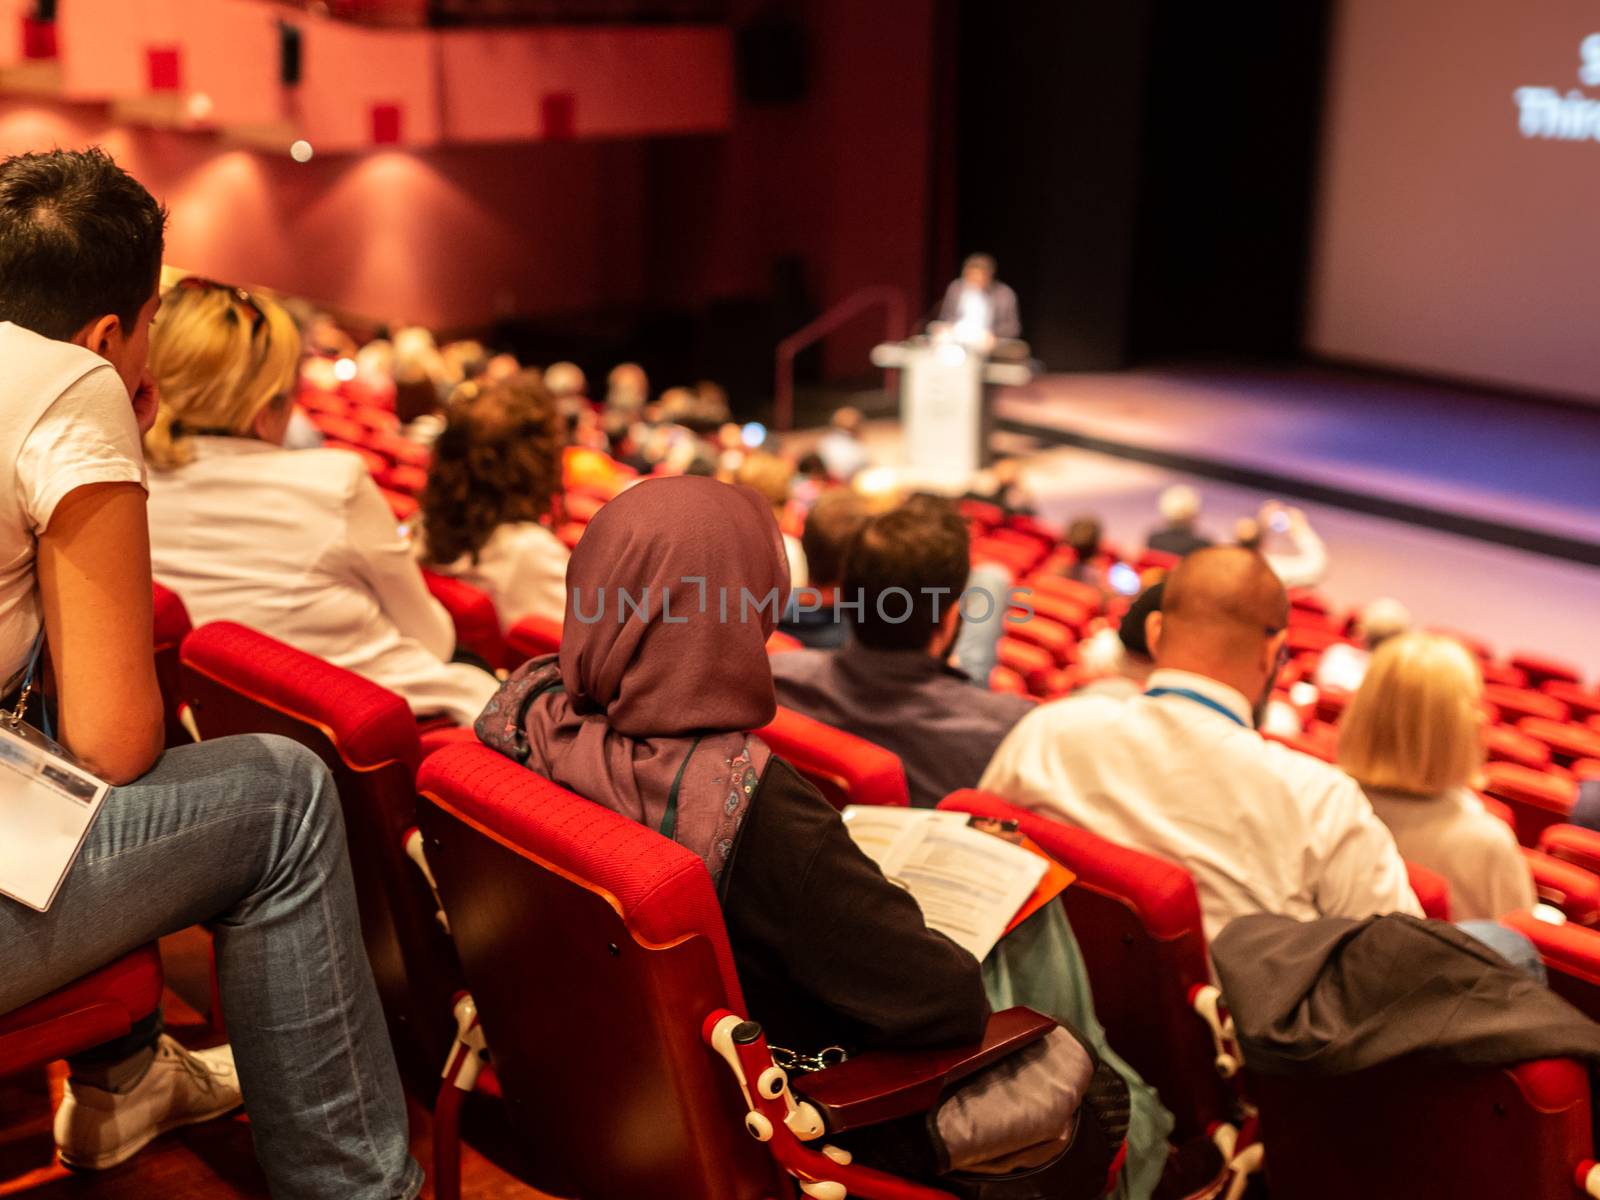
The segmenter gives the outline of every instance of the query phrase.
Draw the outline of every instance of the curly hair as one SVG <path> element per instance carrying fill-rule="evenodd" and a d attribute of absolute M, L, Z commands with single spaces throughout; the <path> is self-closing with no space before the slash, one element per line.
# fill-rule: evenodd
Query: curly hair
<path fill-rule="evenodd" d="M 449 412 L 446 427 L 434 445 L 433 461 L 421 503 L 426 559 L 435 564 L 447 565 L 466 555 L 474 561 L 500 525 L 542 520 L 551 513 L 562 484 L 562 437 L 558 413 L 552 397 L 538 380 L 525 374 L 500 383 L 463 385 Z"/>

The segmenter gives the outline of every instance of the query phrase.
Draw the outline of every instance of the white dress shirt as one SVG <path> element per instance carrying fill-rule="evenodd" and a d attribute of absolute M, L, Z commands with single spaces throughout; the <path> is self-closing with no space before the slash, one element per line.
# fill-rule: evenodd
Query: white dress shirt
<path fill-rule="evenodd" d="M 154 578 L 180 595 L 196 624 L 225 619 L 249 626 L 399 693 L 418 715 L 444 713 L 460 723 L 472 723 L 497 689 L 496 678 L 477 668 L 449 662 L 456 642 L 449 614 L 428 592 L 408 546 L 360 459 L 340 449 L 290 451 L 250 437 L 197 437 L 195 460 L 174 470 L 149 472 L 149 507 Z"/>
<path fill-rule="evenodd" d="M 1392 837 L 1354 781 L 1332 766 L 1262 738 L 1249 724 L 1251 706 L 1238 691 L 1209 678 L 1181 671 L 1157 670 L 1149 677 L 1148 689 L 1184 689 L 1205 699 L 1173 694 L 1119 699 L 1095 696 L 1072 697 L 1042 706 L 1023 718 L 998 749 L 978 786 L 1018 805 L 1183 866 L 1195 879 L 1208 941 L 1235 917 L 1264 911 L 1305 919 L 1328 915 L 1359 917 L 1395 911 L 1422 916 Z"/>

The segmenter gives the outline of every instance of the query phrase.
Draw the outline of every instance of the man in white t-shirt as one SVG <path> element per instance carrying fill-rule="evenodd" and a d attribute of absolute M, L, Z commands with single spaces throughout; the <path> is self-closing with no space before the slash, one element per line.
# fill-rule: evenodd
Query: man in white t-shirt
<path fill-rule="evenodd" d="M 1215 547 L 1191 553 L 1166 581 L 1161 610 L 1147 618 L 1147 636 L 1157 664 L 1142 695 L 1130 699 L 1078 696 L 1040 707 L 1020 722 L 998 749 L 979 786 L 1024 806 L 1181 865 L 1194 876 L 1208 939 L 1239 915 L 1266 911 L 1307 919 L 1325 915 L 1359 917 L 1395 911 L 1421 915 L 1393 839 L 1353 780 L 1333 767 L 1263 738 L 1255 730 L 1255 710 L 1264 703 L 1280 665 L 1289 606 L 1283 586 L 1260 556 L 1237 547 Z"/>
<path fill-rule="evenodd" d="M 27 696 L 24 720 L 48 727 L 76 759 L 114 785 L 47 914 L 0 896 L 0 1012 L 9 1012 L 150 941 L 203 920 L 215 922 L 218 972 L 234 1046 L 192 1054 L 161 1032 L 160 1010 L 138 1018 L 129 1036 L 74 1058 L 54 1132 L 63 1161 L 82 1170 L 118 1166 L 164 1130 L 223 1114 L 250 1092 L 253 1138 L 274 1194 L 383 1200 L 416 1196 L 422 1175 L 409 1156 L 403 1096 L 360 934 L 337 796 L 327 770 L 309 751 L 281 738 L 243 737 L 163 751 L 163 708 L 153 666 L 151 577 L 140 435 L 156 412 L 145 361 L 163 248 L 165 213 L 147 191 L 98 150 L 22 155 L 0 161 L 0 684 L 0 703 L 13 712 L 26 691 L 19 686 L 43 631 L 53 678 L 52 694 Z"/>

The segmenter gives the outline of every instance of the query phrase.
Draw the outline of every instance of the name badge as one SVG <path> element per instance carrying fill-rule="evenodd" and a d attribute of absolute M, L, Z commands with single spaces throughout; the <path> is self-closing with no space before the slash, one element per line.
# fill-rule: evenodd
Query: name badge
<path fill-rule="evenodd" d="M 0 894 L 40 912 L 47 911 L 71 868 L 111 786 L 79 766 L 65 749 L 28 725 L 0 720 Z"/>

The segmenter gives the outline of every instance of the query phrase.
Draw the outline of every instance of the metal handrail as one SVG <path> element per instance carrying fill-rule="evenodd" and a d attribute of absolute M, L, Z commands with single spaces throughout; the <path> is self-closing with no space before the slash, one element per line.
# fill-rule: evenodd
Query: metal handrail
<path fill-rule="evenodd" d="M 787 431 L 793 427 L 794 362 L 799 353 L 834 332 L 843 325 L 868 309 L 882 305 L 885 311 L 885 341 L 903 340 L 907 332 L 907 304 L 903 291 L 885 284 L 861 289 L 834 305 L 814 320 L 779 343 L 776 356 L 773 426 L 776 431 Z"/>

